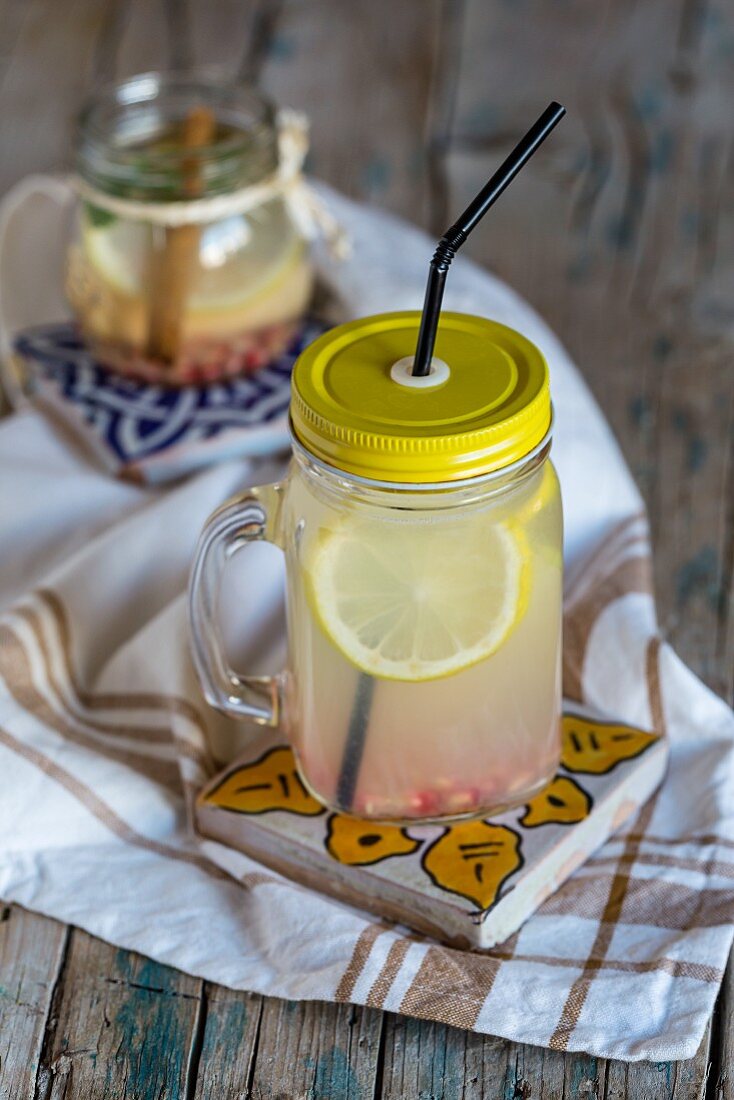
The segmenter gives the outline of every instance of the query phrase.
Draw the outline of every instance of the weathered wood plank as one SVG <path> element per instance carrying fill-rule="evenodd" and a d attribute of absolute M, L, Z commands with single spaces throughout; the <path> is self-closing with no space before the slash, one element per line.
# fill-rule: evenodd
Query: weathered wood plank
<path fill-rule="evenodd" d="M 488 1038 L 424 1021 L 386 1014 L 384 1020 L 382 1091 L 383 1100 L 401 1100 L 405 1097 L 416 1096 L 429 1098 L 450 1097 L 465 1100 L 493 1100 L 514 1095 L 515 1066 L 511 1061 L 511 1045 L 500 1039 Z"/>
<path fill-rule="evenodd" d="M 389 1015 L 385 1020 L 383 1079 L 383 1100 L 400 1100 L 404 1097 L 413 1096 L 462 1100 L 505 1100 L 510 1097 L 520 1100 L 558 1100 L 585 1100 L 604 1096 L 606 1062 L 583 1055 L 565 1055 L 538 1047 L 523 1046 L 492 1037 L 479 1035 L 422 1021 Z"/>
<path fill-rule="evenodd" d="M 733 317 L 724 287 L 730 285 L 734 235 L 734 183 L 727 167 L 730 147 L 728 108 L 734 81 L 725 54 L 734 38 L 734 11 L 720 3 L 709 4 L 705 18 L 697 4 L 649 0 L 642 4 L 591 6 L 572 0 L 560 9 L 532 0 L 524 4 L 522 21 L 514 8 L 468 0 L 460 87 L 448 167 L 453 209 L 461 209 L 545 100 L 554 94 L 569 106 L 569 118 L 502 199 L 502 209 L 466 246 L 530 299 L 564 339 L 608 415 L 646 499 L 651 514 L 661 625 L 688 662 L 718 691 L 731 695 L 733 662 L 727 591 L 733 560 L 731 442 L 734 435 Z M 510 77 L 519 70 L 525 74 L 521 87 Z"/>
<path fill-rule="evenodd" d="M 337 186 L 425 223 L 432 208 L 436 228 L 470 196 L 538 107 L 554 94 L 565 100 L 575 115 L 503 200 L 503 214 L 471 246 L 534 302 L 562 335 L 603 403 L 651 508 L 658 553 L 656 561 L 663 624 L 680 651 L 717 689 L 734 692 L 734 546 L 730 291 L 734 246 L 734 199 L 728 162 L 730 14 L 723 0 L 703 5 L 652 0 L 635 5 L 524 2 L 521 7 L 467 0 L 461 76 L 452 133 L 452 77 L 433 62 L 439 1 L 358 5 L 288 0 L 271 47 L 257 45 L 268 88 L 282 101 L 309 109 L 314 121 L 314 170 Z M 39 1080 L 40 1095 L 103 1095 L 75 1036 L 99 1029 L 113 1088 L 126 1079 L 130 1095 L 178 1095 L 189 1058 L 198 1058 L 197 1096 L 244 1095 L 249 1080 L 264 1096 L 337 1095 L 372 1095 L 378 1058 L 379 1015 L 343 1008 L 264 1001 L 258 1058 L 252 1067 L 256 999 L 212 988 L 205 1020 L 194 997 L 160 982 L 129 983 L 141 960 L 121 953 L 114 968 L 100 946 L 89 950 L 79 999 L 64 978 Z M 170 31 L 182 5 L 82 1 L 55 7 L 45 0 L 26 5 L 6 0 L 0 32 L 0 134 L 4 155 L 0 185 L 65 158 L 67 127 L 96 56 L 96 78 L 195 59 L 242 66 L 238 27 L 252 17 L 244 5 L 191 3 L 189 21 Z M 606 1099 L 701 1096 L 706 1055 L 676 1067 L 606 1063 L 509 1044 L 423 1023 L 389 1018 L 385 1030 L 384 1095 L 553 1097 L 606 1095 Z M 717 1100 L 731 1096 L 732 1040 L 722 1022 L 722 1079 Z M 443 112 L 433 112 L 429 155 L 423 146 L 431 83 L 444 81 Z M 152 1056 L 151 1040 L 160 1017 L 176 1080 L 165 1079 L 165 1054 Z M 38 1048 L 38 1014 L 20 1026 L 21 1052 Z M 53 984 L 53 959 L 46 972 L 36 938 L 40 1006 Z M 243 1038 L 234 1059 L 223 1056 L 242 1015 Z M 442 165 L 449 136 L 452 141 L 444 200 Z M 13 989 L 3 977 L 4 926 L 0 924 L 0 985 Z M 77 932 L 69 960 L 71 976 L 78 972 Z M 444 8 L 460 29 L 461 3 Z M 277 14 L 276 2 L 259 4 L 265 20 Z M 26 949 L 12 963 L 31 973 Z M 721 1019 L 730 1021 L 730 978 Z M 2 1005 L 0 1049 L 8 1027 Z M 101 948 L 105 965 L 89 962 Z M 72 1045 L 61 1051 L 64 1030 Z"/>
<path fill-rule="evenodd" d="M 263 1004 L 258 1045 L 250 1094 L 258 1100 L 280 1100 L 284 1097 L 307 1097 L 311 1100 L 370 1100 L 374 1095 L 382 1017 L 378 1011 L 350 1006 L 325 1004 L 318 1002 L 294 1002 L 266 999 Z"/>
<path fill-rule="evenodd" d="M 251 83 L 256 83 L 262 62 L 271 43 L 280 10 L 280 0 L 219 0 L 215 20 L 205 4 L 195 3 L 191 10 L 191 31 L 196 65 L 213 66 L 218 71 Z"/>
<path fill-rule="evenodd" d="M 173 68 L 175 61 L 179 59 L 171 32 L 172 22 L 170 8 L 160 0 L 115 0 L 115 20 L 118 30 L 107 76 L 110 80 L 150 71 Z M 176 34 L 178 43 L 188 41 L 188 4 L 178 4 L 176 17 L 177 27 Z M 108 12 L 113 9 L 108 4 Z"/>
<path fill-rule="evenodd" d="M 205 1017 L 201 1047 L 191 1066 L 191 1085 L 196 1084 L 195 1100 L 236 1100 L 249 1095 L 264 999 L 256 995 L 238 992 L 207 983 L 204 992 Z"/>
<path fill-rule="evenodd" d="M 92 71 L 95 48 L 105 17 L 106 5 L 93 0 L 71 0 L 64 4 L 54 4 L 44 0 L 34 0 L 21 6 L 22 22 L 13 32 L 12 48 L 0 84 L 0 144 L 3 154 L 0 166 L 0 194 L 27 173 L 67 165 L 72 119 Z M 18 8 L 13 4 L 8 8 L 14 21 L 18 19 Z"/>
<path fill-rule="evenodd" d="M 626 1063 L 608 1061 L 581 1054 L 563 1054 L 538 1047 L 525 1046 L 427 1023 L 386 1014 L 385 1025 L 382 1100 L 399 1100 L 411 1096 L 465 1100 L 566 1100 L 692 1100 L 702 1098 L 706 1075 L 709 1043 L 707 1035 L 695 1059 L 680 1063 Z"/>
<path fill-rule="evenodd" d="M 695 1057 L 688 1060 L 676 1062 L 646 1062 L 628 1063 L 613 1061 L 606 1063 L 606 1091 L 602 1094 L 605 1100 L 703 1100 L 707 1095 L 707 1086 L 710 1064 L 710 1030 L 705 1036 Z"/>
<path fill-rule="evenodd" d="M 734 1100 L 734 962 L 730 959 L 718 1003 L 714 1026 L 715 1042 L 712 1046 L 712 1065 L 710 1075 L 708 1100 Z"/>
<path fill-rule="evenodd" d="M 63 974 L 38 1071 L 37 1100 L 50 1100 L 58 1095 L 66 1100 L 109 1100 L 113 1097 L 133 1097 L 137 1100 L 177 1100 L 186 1095 L 190 1053 L 193 1049 L 201 1003 L 201 981 L 133 953 L 112 947 L 76 929 L 72 933 Z"/>
<path fill-rule="evenodd" d="M 50 1009 L 54 987 L 62 962 L 68 932 L 64 925 L 15 906 L 0 905 L 0 1095 L 19 1100 L 33 1096 L 37 1070 L 43 1041 L 45 1022 Z"/>
<path fill-rule="evenodd" d="M 307 111 L 312 121 L 312 148 L 309 160 L 310 171 L 356 198 L 382 204 L 422 225 L 427 220 L 430 206 L 430 181 L 425 140 L 426 119 L 437 63 L 437 46 L 442 4 L 437 0 L 345 4 L 338 0 L 285 0 L 262 71 L 263 85 L 280 103 Z"/>
<path fill-rule="evenodd" d="M 514 8 L 468 0 L 457 107 L 447 168 L 452 210 L 460 210 L 551 95 L 567 104 L 570 117 L 502 200 L 502 209 L 467 246 L 534 303 L 567 344 L 609 417 L 646 499 L 652 522 L 661 625 L 683 656 L 717 691 L 732 693 L 730 594 L 733 547 L 731 494 L 734 385 L 731 314 L 722 301 L 722 287 L 732 263 L 734 184 L 724 168 L 729 148 L 726 102 L 731 92 L 731 72 L 721 53 L 722 42 L 734 41 L 734 13 L 714 3 L 704 19 L 698 6 L 682 3 L 589 6 L 571 1 L 560 10 L 533 0 L 523 4 L 523 19 Z M 695 1059 L 676 1065 L 599 1063 L 596 1076 L 585 1074 L 589 1091 L 608 1098 L 704 1095 L 708 1056 L 708 1035 Z M 536 1081 L 525 1075 L 533 1096 L 547 1087 L 545 1063 Z M 564 1077 L 578 1060 L 564 1059 Z M 523 72 L 521 86 L 511 76 Z"/>

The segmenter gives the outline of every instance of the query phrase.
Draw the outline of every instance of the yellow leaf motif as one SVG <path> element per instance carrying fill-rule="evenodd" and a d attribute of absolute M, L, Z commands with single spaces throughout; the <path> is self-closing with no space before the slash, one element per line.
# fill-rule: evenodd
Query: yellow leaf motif
<path fill-rule="evenodd" d="M 226 776 L 218 786 L 206 796 L 206 802 L 224 809 L 244 814 L 258 814 L 278 810 L 306 816 L 314 816 L 325 812 L 325 808 L 306 789 L 297 770 L 292 749 L 285 747 L 277 747 L 267 751 L 260 759 L 249 765 L 238 768 Z"/>
<path fill-rule="evenodd" d="M 326 840 L 326 849 L 332 857 L 343 864 L 355 866 L 371 865 L 391 857 L 408 855 L 416 851 L 420 846 L 420 842 L 412 839 L 404 828 L 392 825 L 380 825 L 339 814 L 333 814 L 329 819 Z"/>
<path fill-rule="evenodd" d="M 523 865 L 519 836 L 513 829 L 479 820 L 473 820 L 452 825 L 426 852 L 422 861 L 424 869 L 435 884 L 442 889 L 459 895 L 471 901 L 482 911 L 490 908 L 498 899 L 501 887 L 509 876 Z"/>
<path fill-rule="evenodd" d="M 525 815 L 520 820 L 520 824 L 527 829 L 546 824 L 572 824 L 582 821 L 589 815 L 592 805 L 591 797 L 575 780 L 562 776 L 558 776 L 527 804 Z"/>
<path fill-rule="evenodd" d="M 593 721 L 573 715 L 568 714 L 563 717 L 562 727 L 563 741 L 561 764 L 568 771 L 595 775 L 608 773 L 621 762 L 638 756 L 658 740 L 658 736 L 624 725 Z"/>

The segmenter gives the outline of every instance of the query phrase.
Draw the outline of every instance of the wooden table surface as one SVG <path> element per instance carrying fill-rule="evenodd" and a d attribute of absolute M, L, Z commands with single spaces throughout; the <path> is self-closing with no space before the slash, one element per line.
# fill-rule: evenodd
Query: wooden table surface
<path fill-rule="evenodd" d="M 94 82 L 154 67 L 210 62 L 259 82 L 281 102 L 309 111 L 313 124 L 312 171 L 355 197 L 387 207 L 437 232 L 449 223 L 549 98 L 564 101 L 570 115 L 466 248 L 530 299 L 565 341 L 609 419 L 645 497 L 652 521 L 661 630 L 695 671 L 731 702 L 734 683 L 734 370 L 734 4 L 726 0 L 258 0 L 0 0 L 0 193 L 25 174 L 65 163 L 73 110 Z M 0 909 L 0 1094 L 12 1100 L 109 1097 L 152 1098 L 476 1098 L 649 1100 L 660 1097 L 734 1098 L 730 978 L 698 1056 L 686 1063 L 627 1065 L 579 1055 L 566 1056 L 361 1008 L 293 1003 L 229 992 L 13 906 Z"/>

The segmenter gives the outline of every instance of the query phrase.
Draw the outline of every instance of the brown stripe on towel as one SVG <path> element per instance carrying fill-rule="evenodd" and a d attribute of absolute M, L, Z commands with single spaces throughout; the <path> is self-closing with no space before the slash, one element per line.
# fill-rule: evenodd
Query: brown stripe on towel
<path fill-rule="evenodd" d="M 708 965 L 690 961 L 673 959 L 666 956 L 639 961 L 591 957 L 587 959 L 571 957 L 516 953 L 505 956 L 500 949 L 492 951 L 492 957 L 504 961 L 510 961 L 562 968 L 572 970 L 611 971 L 637 973 L 662 972 L 705 982 L 719 982 L 723 976 L 723 970 Z"/>
<path fill-rule="evenodd" d="M 366 1004 L 371 1007 L 381 1008 L 394 981 L 401 968 L 406 955 L 414 939 L 407 937 L 402 937 L 395 940 L 389 949 L 387 957 L 379 973 L 368 994 Z"/>
<path fill-rule="evenodd" d="M 335 1001 L 340 1002 L 346 1002 L 350 1000 L 358 979 L 363 971 L 374 944 L 378 937 L 390 928 L 390 925 L 376 921 L 368 923 L 357 939 L 349 962 L 335 991 Z"/>
<path fill-rule="evenodd" d="M 594 941 L 586 963 L 579 978 L 573 983 L 549 1043 L 551 1049 L 566 1051 L 594 978 L 600 969 L 599 962 L 605 958 L 617 925 L 620 920 L 630 879 L 630 875 L 641 841 L 633 841 L 628 837 L 611 883 L 608 897 Z M 659 690 L 659 676 L 651 676 L 652 660 L 648 652 L 652 646 L 655 662 L 659 655 L 659 642 L 656 637 L 649 641 L 646 668 L 650 709 L 654 715 L 657 707 L 662 711 L 654 696 Z M 642 809 L 637 818 L 635 832 L 643 835 L 652 819 L 659 792 L 658 790 Z M 661 726 L 658 731 L 662 734 L 666 731 Z"/>
<path fill-rule="evenodd" d="M 114 736 L 124 736 L 130 739 L 142 740 L 146 743 L 171 744 L 171 729 L 139 723 L 130 725 L 115 725 L 99 721 L 83 714 L 70 704 L 59 680 L 45 634 L 37 611 L 29 607 L 18 607 L 13 610 L 13 614 L 24 621 L 32 632 L 41 654 L 46 675 L 61 705 L 78 721 L 100 732 Z M 74 696 L 79 700 L 74 677 L 67 672 L 69 686 Z"/>
<path fill-rule="evenodd" d="M 0 743 L 29 762 L 65 789 L 112 833 L 125 842 L 167 858 L 190 864 L 219 880 L 231 877 L 197 853 L 173 847 L 138 832 L 122 818 L 90 788 L 69 772 L 35 748 L 13 736 L 9 731 L 0 728 Z"/>
<path fill-rule="evenodd" d="M 148 779 L 180 795 L 182 791 L 177 761 L 158 758 L 91 737 L 73 725 L 61 714 L 56 712 L 37 690 L 33 682 L 29 658 L 19 639 L 7 626 L 0 625 L 0 673 L 17 704 L 24 710 L 35 716 L 46 725 L 74 744 L 125 765 Z"/>
<path fill-rule="evenodd" d="M 629 880 L 620 922 L 629 925 L 663 928 L 673 931 L 685 931 L 693 927 L 711 927 L 734 923 L 734 889 L 710 889 L 703 891 L 678 883 L 653 878 L 637 879 L 633 877 Z M 603 915 L 612 875 L 606 872 L 592 875 L 585 874 L 570 879 L 544 903 L 539 912 L 541 916 L 572 916 L 588 920 L 600 920 Z"/>
<path fill-rule="evenodd" d="M 638 556 L 623 560 L 615 571 L 603 579 L 593 588 L 588 597 L 565 607 L 564 616 L 563 691 L 568 698 L 583 701 L 583 665 L 591 633 L 599 617 L 614 601 L 634 592 L 649 595 L 652 591 L 650 558 Z"/>
<path fill-rule="evenodd" d="M 587 866 L 602 867 L 612 864 L 627 865 L 638 864 L 636 865 L 663 867 L 730 879 L 734 879 L 734 864 L 714 859 L 709 856 L 701 859 L 679 857 L 645 852 L 632 854 L 625 850 L 620 856 L 596 857 L 589 860 Z"/>
<path fill-rule="evenodd" d="M 131 725 L 118 725 L 109 721 L 101 722 L 83 713 L 82 708 L 89 710 L 99 710 L 104 708 L 89 705 L 94 695 L 86 692 L 80 694 L 79 681 L 75 673 L 72 662 L 70 637 L 67 623 L 63 632 L 59 630 L 58 655 L 62 661 L 70 692 L 75 700 L 70 704 L 59 682 L 39 613 L 30 607 L 13 608 L 13 613 L 24 620 L 33 633 L 42 655 L 46 675 L 61 706 L 77 721 L 101 733 L 111 736 L 125 736 L 148 743 L 171 744 L 172 758 L 184 756 L 198 765 L 206 776 L 213 774 L 215 767 L 205 743 L 203 728 L 197 727 L 201 745 L 195 745 L 189 740 L 178 735 L 171 723 L 172 714 L 178 712 L 162 707 L 146 709 L 160 710 L 162 719 L 168 721 L 168 727 L 155 726 L 137 721 Z M 136 709 L 136 704 L 130 701 L 127 710 Z"/>
<path fill-rule="evenodd" d="M 260 885 L 270 885 L 275 884 L 281 886 L 296 887 L 296 884 L 284 881 L 271 874 L 257 871 L 258 872 L 249 872 L 234 879 L 239 883 L 247 888 L 254 888 Z"/>
<path fill-rule="evenodd" d="M 648 844 L 662 846 L 681 847 L 698 845 L 703 846 L 716 846 L 730 849 L 734 849 L 734 840 L 715 834 L 704 834 L 700 836 L 695 835 L 678 838 L 664 837 L 646 834 L 637 838 Z"/>
<path fill-rule="evenodd" d="M 432 945 L 427 951 L 416 974 L 400 1004 L 400 1011 L 420 1018 L 435 1019 L 465 1029 L 472 1029 L 491 990 L 503 960 L 489 955 L 482 956 Z"/>
<path fill-rule="evenodd" d="M 594 550 L 580 561 L 577 567 L 568 570 L 564 594 L 567 603 L 573 603 L 577 598 L 579 591 L 593 583 L 593 576 L 604 577 L 610 573 L 609 563 L 632 546 L 639 543 L 649 543 L 649 529 L 645 512 L 640 512 L 621 521 L 599 542 Z"/>
<path fill-rule="evenodd" d="M 45 605 L 54 617 L 67 667 L 69 677 L 78 698 L 90 709 L 156 709 L 171 713 L 177 713 L 189 719 L 202 732 L 202 737 L 206 737 L 205 725 L 197 709 L 187 700 L 178 696 L 162 693 L 112 693 L 108 692 L 92 693 L 86 690 L 75 676 L 72 659 L 71 635 L 68 614 L 59 596 L 50 589 L 38 589 L 35 594 Z"/>
<path fill-rule="evenodd" d="M 666 727 L 661 686 L 660 677 L 660 659 L 661 641 L 658 636 L 653 636 L 649 641 L 646 652 L 646 677 L 653 730 L 661 735 L 665 733 Z"/>

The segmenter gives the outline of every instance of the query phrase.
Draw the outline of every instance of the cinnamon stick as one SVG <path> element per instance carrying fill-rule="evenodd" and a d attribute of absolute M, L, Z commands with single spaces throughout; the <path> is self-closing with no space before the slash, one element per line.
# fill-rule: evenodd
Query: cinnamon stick
<path fill-rule="evenodd" d="M 198 224 L 163 228 L 164 238 L 161 247 L 154 250 L 152 258 L 150 284 L 150 309 L 147 348 L 148 356 L 172 366 L 180 348 L 184 316 L 189 288 L 197 264 L 201 229 Z M 190 111 L 184 123 L 183 144 L 185 149 L 199 149 L 211 143 L 215 129 L 215 119 L 212 111 L 205 107 L 196 107 Z M 203 186 L 200 157 L 193 157 L 183 161 L 183 189 L 187 199 L 194 199 L 200 194 Z"/>

